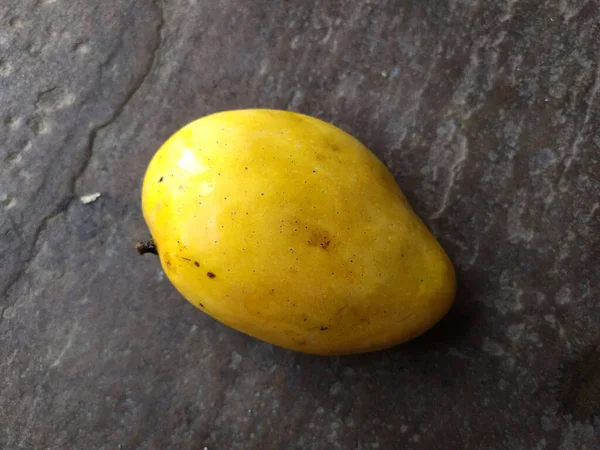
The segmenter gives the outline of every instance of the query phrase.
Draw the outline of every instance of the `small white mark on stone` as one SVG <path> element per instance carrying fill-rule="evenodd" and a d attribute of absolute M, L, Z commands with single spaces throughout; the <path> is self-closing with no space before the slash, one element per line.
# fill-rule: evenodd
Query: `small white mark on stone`
<path fill-rule="evenodd" d="M 67 337 L 66 342 L 56 359 L 51 363 L 49 367 L 53 368 L 57 366 L 61 363 L 62 359 L 66 353 L 71 347 L 73 343 L 75 335 L 78 330 L 78 324 L 79 323 L 75 322 Z"/>
<path fill-rule="evenodd" d="M 504 354 L 504 350 L 501 345 L 495 342 L 488 338 L 485 338 L 482 347 L 483 351 L 492 355 L 496 356 L 500 356 Z"/>
<path fill-rule="evenodd" d="M 0 367 L 7 366 L 9 366 L 14 360 L 18 351 L 16 348 L 11 355 L 11 356 L 1 363 L 0 362 Z"/>
<path fill-rule="evenodd" d="M 40 93 L 39 92 L 35 105 L 38 110 L 49 112 L 59 110 L 74 104 L 76 98 L 74 94 L 61 87 L 56 87 Z"/>
<path fill-rule="evenodd" d="M 295 49 L 299 48 L 300 44 L 301 37 L 300 35 L 296 35 L 292 40 L 290 44 L 290 47 L 295 50 Z"/>
<path fill-rule="evenodd" d="M 567 286 L 565 285 L 560 288 L 556 295 L 555 300 L 557 304 L 562 305 L 570 303 L 572 299 L 571 298 L 571 289 Z"/>
<path fill-rule="evenodd" d="M 553 326 L 556 324 L 556 318 L 554 315 L 548 314 L 544 316 L 544 318 L 547 322 Z"/>
<path fill-rule="evenodd" d="M 8 159 L 10 163 L 10 164 L 17 165 L 22 161 L 22 157 L 20 154 L 16 153 L 16 154 L 9 155 Z"/>
<path fill-rule="evenodd" d="M 513 324 L 515 325 L 511 325 L 507 328 L 505 333 L 508 338 L 512 341 L 517 341 L 523 333 L 525 326 L 524 324 Z"/>
<path fill-rule="evenodd" d="M 6 319 L 11 319 L 15 317 L 16 313 L 15 308 L 13 307 L 8 307 L 4 310 L 3 314 L 3 318 Z"/>
<path fill-rule="evenodd" d="M 492 150 L 490 151 L 489 151 L 487 155 L 488 159 L 492 162 L 496 162 L 498 160 L 499 156 L 497 153 Z"/>
<path fill-rule="evenodd" d="M 532 332 L 527 336 L 527 340 L 531 342 L 536 346 L 541 348 L 542 346 L 543 348 L 543 344 L 538 334 Z"/>
<path fill-rule="evenodd" d="M 303 99 L 304 99 L 304 95 L 302 91 L 300 90 L 296 90 L 293 95 L 288 105 L 288 109 L 298 109 L 301 104 Z"/>
<path fill-rule="evenodd" d="M 51 128 L 46 119 L 42 117 L 35 117 L 27 123 L 29 127 L 36 135 L 41 134 L 47 134 Z"/>
<path fill-rule="evenodd" d="M 333 27 L 328 27 L 326 35 L 325 35 L 321 41 L 322 44 L 327 44 L 330 40 L 333 34 Z"/>
<path fill-rule="evenodd" d="M 23 27 L 23 22 L 18 18 L 14 18 L 9 21 L 9 26 L 16 29 L 22 29 Z"/>
<path fill-rule="evenodd" d="M 527 214 L 529 209 L 525 195 L 521 190 L 517 195 L 518 200 L 509 208 L 507 222 L 508 239 L 511 243 L 526 242 L 531 242 L 534 236 L 534 230 L 525 224 L 522 217 Z"/>
<path fill-rule="evenodd" d="M 408 426 L 404 424 L 400 426 L 400 432 L 402 433 L 406 433 L 408 430 Z"/>
<path fill-rule="evenodd" d="M 87 43 L 80 43 L 75 46 L 75 52 L 80 55 L 86 55 L 90 53 L 91 51 L 91 46 Z"/>
<path fill-rule="evenodd" d="M 18 203 L 16 199 L 12 198 L 9 202 L 4 208 L 5 210 L 9 210 L 14 208 Z"/>
<path fill-rule="evenodd" d="M 0 76 L 5 77 L 9 76 L 12 72 L 13 68 L 12 64 L 8 61 L 7 61 L 0 59 Z"/>
<path fill-rule="evenodd" d="M 22 118 L 17 116 L 11 116 L 6 119 L 6 123 L 10 129 L 15 129 L 19 127 L 22 121 Z"/>
<path fill-rule="evenodd" d="M 95 193 L 84 195 L 80 197 L 80 202 L 85 205 L 91 203 L 92 203 L 99 199 L 101 195 L 102 194 L 98 192 L 96 193 Z"/>
<path fill-rule="evenodd" d="M 339 382 L 335 382 L 330 389 L 330 395 L 332 395 L 333 396 L 338 394 L 342 389 L 343 385 Z"/>
<path fill-rule="evenodd" d="M 231 355 L 231 359 L 230 368 L 237 370 L 239 366 L 243 359 L 241 355 L 234 351 Z"/>
<path fill-rule="evenodd" d="M 31 149 L 32 148 L 32 144 L 30 140 L 26 139 L 22 144 L 21 149 L 23 151 L 27 151 Z"/>

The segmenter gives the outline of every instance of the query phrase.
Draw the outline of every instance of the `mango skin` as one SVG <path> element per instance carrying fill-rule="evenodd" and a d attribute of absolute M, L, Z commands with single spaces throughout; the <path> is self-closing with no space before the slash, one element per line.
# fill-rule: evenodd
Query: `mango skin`
<path fill-rule="evenodd" d="M 386 167 L 359 141 L 333 125 L 311 117 L 287 111 L 256 109 L 219 112 L 191 122 L 169 138 L 151 159 L 142 188 L 142 212 L 157 247 L 163 269 L 175 288 L 191 303 L 224 324 L 263 341 L 300 352 L 323 355 L 338 355 L 368 352 L 395 346 L 424 333 L 445 315 L 454 300 L 456 287 L 455 270 L 444 250 L 414 212 Z"/>

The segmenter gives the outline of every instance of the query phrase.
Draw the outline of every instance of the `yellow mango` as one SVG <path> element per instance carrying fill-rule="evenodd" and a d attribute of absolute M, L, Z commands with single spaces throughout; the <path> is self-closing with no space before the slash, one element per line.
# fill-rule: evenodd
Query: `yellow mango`
<path fill-rule="evenodd" d="M 198 119 L 179 130 L 162 145 L 148 165 L 142 189 L 142 210 L 153 240 L 139 247 L 140 252 L 157 252 L 168 279 L 188 301 L 214 318 L 235 329 L 269 343 L 302 352 L 326 355 L 361 353 L 391 347 L 424 333 L 444 316 L 454 300 L 456 285 L 454 267 L 441 246 L 414 212 L 386 167 L 359 141 L 333 125 L 302 114 L 276 110 L 256 109 L 220 112 Z"/>

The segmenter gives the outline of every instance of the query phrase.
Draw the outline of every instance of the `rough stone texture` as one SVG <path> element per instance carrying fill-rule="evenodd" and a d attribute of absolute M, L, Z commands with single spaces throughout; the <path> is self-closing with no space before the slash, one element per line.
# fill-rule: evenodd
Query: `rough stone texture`
<path fill-rule="evenodd" d="M 3 0 L 0 4 L 0 410 L 0 449 L 394 449 L 600 449 L 600 11 L 595 0 L 531 0 L 355 1 L 117 0 Z M 261 343 L 222 326 L 186 302 L 167 282 L 156 259 L 137 257 L 132 244 L 148 235 L 140 211 L 140 186 L 146 164 L 161 142 L 187 121 L 216 110 L 254 106 L 290 108 L 329 120 L 359 137 L 388 165 L 415 207 L 447 249 L 459 269 L 460 287 L 457 303 L 446 319 L 427 335 L 390 351 L 354 357 L 322 358 L 293 353 Z M 101 191 L 99 200 L 83 206 L 78 196 Z"/>

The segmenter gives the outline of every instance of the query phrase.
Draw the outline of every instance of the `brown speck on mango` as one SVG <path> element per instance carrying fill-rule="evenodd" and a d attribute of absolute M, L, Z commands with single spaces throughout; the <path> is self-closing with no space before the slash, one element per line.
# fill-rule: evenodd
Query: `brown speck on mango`
<path fill-rule="evenodd" d="M 207 272 L 207 276 L 212 279 L 214 279 L 216 276 L 217 275 L 212 272 Z"/>

